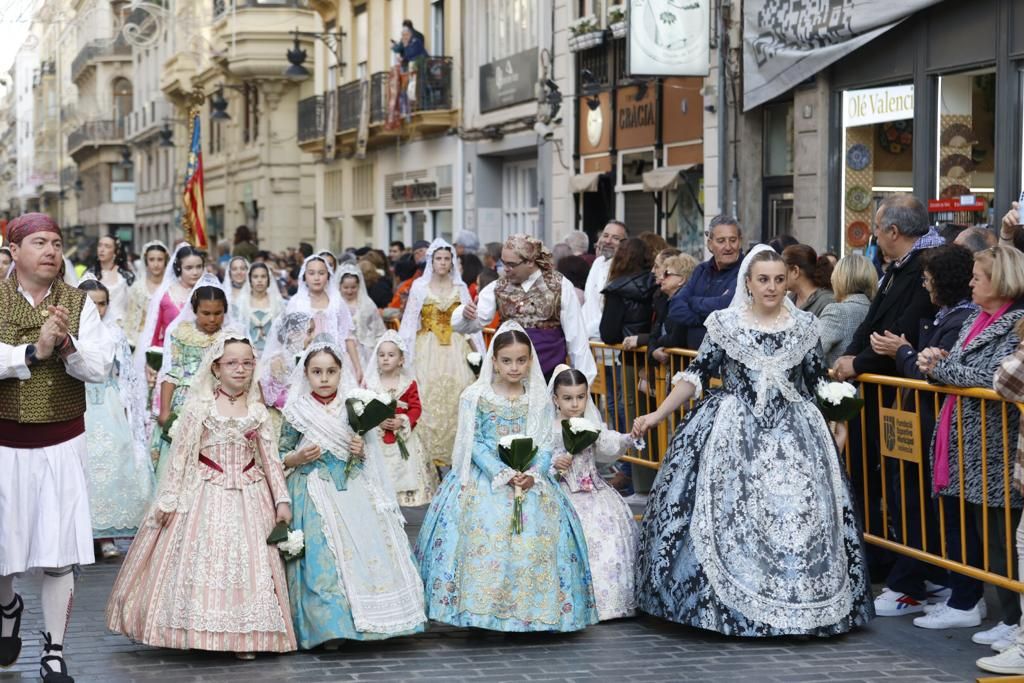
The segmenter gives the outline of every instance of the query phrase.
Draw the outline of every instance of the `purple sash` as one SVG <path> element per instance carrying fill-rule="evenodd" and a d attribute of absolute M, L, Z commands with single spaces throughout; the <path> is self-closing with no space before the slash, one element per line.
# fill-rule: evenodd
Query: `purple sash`
<path fill-rule="evenodd" d="M 558 364 L 566 362 L 567 352 L 566 340 L 561 328 L 530 328 L 525 330 L 535 347 L 540 365 L 545 377 L 549 377 L 553 370 Z"/>

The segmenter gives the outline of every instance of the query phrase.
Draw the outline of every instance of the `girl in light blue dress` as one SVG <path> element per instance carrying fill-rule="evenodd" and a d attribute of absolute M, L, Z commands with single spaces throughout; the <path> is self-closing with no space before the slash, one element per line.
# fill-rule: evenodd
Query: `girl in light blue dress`
<path fill-rule="evenodd" d="M 422 585 L 404 529 L 404 521 L 387 472 L 376 429 L 362 439 L 349 427 L 345 405 L 346 395 L 356 387 L 342 383 L 342 364 L 348 353 L 327 337 L 318 337 L 305 351 L 292 375 L 279 446 L 293 509 L 292 528 L 304 531 L 304 556 L 286 563 L 287 581 L 298 647 L 308 649 L 337 640 L 376 640 L 423 631 L 426 623 Z"/>
<path fill-rule="evenodd" d="M 86 385 L 87 410 L 85 415 L 88 456 L 87 468 L 93 535 L 105 560 L 119 555 L 113 539 L 134 537 L 144 515 L 154 488 L 154 475 L 145 444 L 146 434 L 143 410 L 146 394 L 145 384 L 133 365 L 131 349 L 123 332 L 106 317 L 110 296 L 104 285 L 92 277 L 79 285 L 94 302 L 115 341 L 115 361 L 105 382 Z"/>
<path fill-rule="evenodd" d="M 545 418 L 549 400 L 545 381 L 528 336 L 517 323 L 507 322 L 498 329 L 482 367 L 479 380 L 462 393 L 452 468 L 428 511 L 418 538 L 416 553 L 425 586 L 429 618 L 453 625 L 503 631 L 575 631 L 598 621 L 583 529 L 569 501 L 551 475 L 550 424 Z M 510 434 L 533 438 L 538 451 L 526 473 L 519 473 L 505 465 L 498 456 L 499 439 Z M 514 486 L 525 490 L 522 533 L 512 533 Z"/>

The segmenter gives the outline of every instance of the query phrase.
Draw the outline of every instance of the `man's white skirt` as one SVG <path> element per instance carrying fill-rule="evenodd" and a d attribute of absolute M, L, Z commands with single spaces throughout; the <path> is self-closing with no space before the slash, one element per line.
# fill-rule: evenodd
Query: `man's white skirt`
<path fill-rule="evenodd" d="M 58 445 L 34 449 L 20 449 L 0 446 L 0 575 L 9 575 L 37 568 L 55 568 L 78 564 L 90 564 L 95 562 L 86 476 L 86 436 L 83 434 Z"/>

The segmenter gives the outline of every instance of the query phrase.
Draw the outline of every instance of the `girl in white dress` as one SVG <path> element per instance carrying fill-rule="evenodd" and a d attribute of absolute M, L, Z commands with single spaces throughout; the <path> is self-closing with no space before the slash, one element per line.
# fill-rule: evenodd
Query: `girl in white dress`
<path fill-rule="evenodd" d="M 353 325 L 353 335 L 358 345 L 362 366 L 366 368 L 373 356 L 377 342 L 386 329 L 379 311 L 368 295 L 361 269 L 355 263 L 345 263 L 338 268 L 339 287 L 342 298 L 350 313 Z"/>

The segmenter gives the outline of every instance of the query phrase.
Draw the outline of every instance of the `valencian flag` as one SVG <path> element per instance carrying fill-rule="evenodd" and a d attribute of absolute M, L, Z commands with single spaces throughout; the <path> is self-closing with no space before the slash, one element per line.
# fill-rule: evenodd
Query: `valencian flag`
<path fill-rule="evenodd" d="M 194 108 L 190 113 L 190 129 L 191 139 L 184 185 L 184 208 L 182 221 L 187 241 L 194 247 L 203 249 L 207 248 L 206 220 L 204 194 L 204 187 L 200 127 L 200 112 Z"/>

